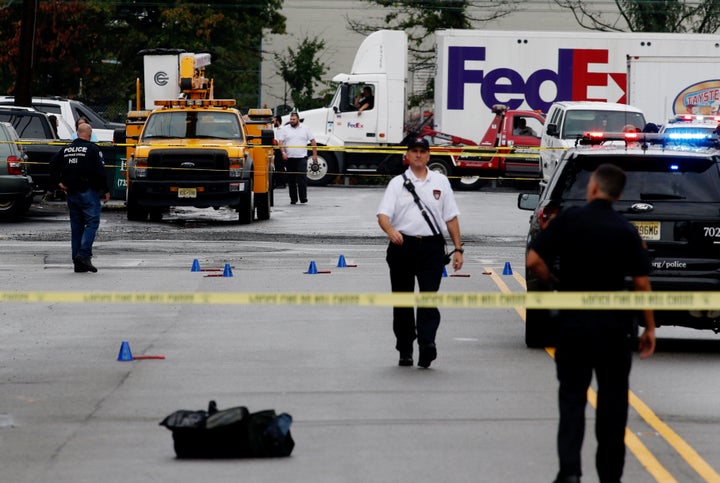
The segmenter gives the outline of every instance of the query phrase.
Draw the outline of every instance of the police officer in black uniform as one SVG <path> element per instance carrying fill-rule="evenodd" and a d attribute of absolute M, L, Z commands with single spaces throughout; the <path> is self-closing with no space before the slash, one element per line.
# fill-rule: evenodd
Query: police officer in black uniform
<path fill-rule="evenodd" d="M 101 210 L 101 199 L 106 203 L 110 198 L 102 153 L 96 144 L 90 141 L 92 134 L 91 124 L 85 123 L 78 126 L 77 137 L 72 143 L 59 150 L 52 159 L 50 165 L 51 175 L 59 188 L 66 192 L 67 203 L 69 211 L 71 228 L 71 244 L 72 258 L 75 272 L 97 272 L 97 268 L 91 262 L 92 248 L 100 220 Z"/>
<path fill-rule="evenodd" d="M 632 352 L 637 346 L 633 328 L 634 313 L 626 311 L 563 310 L 560 314 L 560 333 L 555 355 L 559 392 L 560 419 L 557 439 L 560 467 L 556 483 L 575 483 L 581 481 L 581 448 L 584 435 L 587 392 L 594 370 L 598 385 L 596 432 L 598 442 L 596 466 L 601 482 L 619 483 L 623 472 L 625 453 L 624 437 L 627 420 L 629 380 Z M 568 209 L 560 213 L 532 243 L 528 252 L 527 266 L 540 280 L 554 284 L 559 291 L 623 291 L 625 276 L 631 276 L 636 291 L 650 291 L 649 258 L 637 230 L 623 217 L 613 209 L 613 203 L 620 197 L 626 181 L 626 174 L 615 165 L 603 164 L 593 172 L 587 190 L 588 203 L 582 207 Z M 643 311 L 645 329 L 639 341 L 640 358 L 652 356 L 655 346 L 655 324 L 653 311 Z"/>

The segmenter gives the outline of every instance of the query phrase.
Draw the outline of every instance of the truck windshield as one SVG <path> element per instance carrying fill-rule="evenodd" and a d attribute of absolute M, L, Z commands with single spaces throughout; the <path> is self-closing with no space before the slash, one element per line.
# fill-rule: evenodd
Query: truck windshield
<path fill-rule="evenodd" d="M 240 124 L 238 118 L 233 112 L 225 111 L 214 112 L 210 111 L 193 111 L 174 111 L 153 113 L 148 119 L 142 135 L 142 140 L 162 138 L 207 138 L 230 139 L 242 139 Z"/>
<path fill-rule="evenodd" d="M 645 120 L 643 115 L 635 112 L 619 111 L 605 111 L 588 109 L 590 110 L 571 110 L 567 111 L 562 130 L 562 138 L 569 139 L 581 137 L 583 133 L 592 131 L 601 132 L 623 132 L 624 127 L 631 125 L 641 131 L 645 125 Z"/>

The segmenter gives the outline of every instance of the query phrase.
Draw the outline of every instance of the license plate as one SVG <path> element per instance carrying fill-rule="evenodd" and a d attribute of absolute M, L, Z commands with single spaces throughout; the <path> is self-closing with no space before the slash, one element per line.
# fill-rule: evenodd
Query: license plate
<path fill-rule="evenodd" d="M 196 198 L 197 196 L 197 189 L 195 188 L 178 188 L 178 198 Z"/>
<path fill-rule="evenodd" d="M 647 240 L 660 240 L 661 236 L 660 226 L 660 222 L 654 221 L 632 221 L 631 223 L 635 226 L 642 239 Z"/>

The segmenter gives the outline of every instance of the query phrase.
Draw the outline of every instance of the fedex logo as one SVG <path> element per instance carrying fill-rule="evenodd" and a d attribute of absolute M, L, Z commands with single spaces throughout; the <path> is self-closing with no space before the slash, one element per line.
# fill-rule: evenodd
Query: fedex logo
<path fill-rule="evenodd" d="M 448 53 L 448 63 L 447 106 L 449 110 L 464 110 L 465 87 L 469 84 L 477 85 L 484 104 L 489 107 L 495 104 L 507 104 L 510 109 L 518 109 L 525 101 L 531 109 L 547 112 L 552 102 L 564 100 L 590 100 L 626 103 L 626 73 L 597 72 L 598 66 L 607 66 L 609 61 L 609 53 L 607 49 L 558 49 L 557 65 L 554 70 L 550 68 L 537 69 L 524 79 L 520 73 L 508 67 L 488 71 L 466 68 L 466 61 L 484 62 L 486 58 L 486 47 L 472 47 L 450 46 Z M 556 94 L 554 99 L 542 99 L 541 88 L 545 83 L 554 83 Z M 614 88 L 617 95 L 610 99 L 606 98 L 593 97 L 591 93 L 600 89 Z"/>

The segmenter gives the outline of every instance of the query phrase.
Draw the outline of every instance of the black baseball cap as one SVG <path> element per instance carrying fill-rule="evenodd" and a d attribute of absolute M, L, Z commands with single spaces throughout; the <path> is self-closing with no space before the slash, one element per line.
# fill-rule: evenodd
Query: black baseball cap
<path fill-rule="evenodd" d="M 430 147 L 428 142 L 425 138 L 421 137 L 415 137 L 417 138 L 412 138 L 408 143 L 407 147 L 409 149 L 413 148 L 418 147 L 422 148 L 428 151 Z"/>

